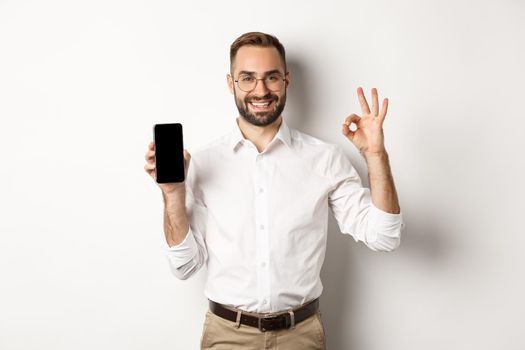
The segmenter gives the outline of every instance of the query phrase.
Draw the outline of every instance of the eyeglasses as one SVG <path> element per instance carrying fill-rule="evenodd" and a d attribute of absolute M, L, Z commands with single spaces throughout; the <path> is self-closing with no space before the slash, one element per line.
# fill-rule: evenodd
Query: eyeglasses
<path fill-rule="evenodd" d="M 237 80 L 234 80 L 237 84 L 240 89 L 245 92 L 249 92 L 253 91 L 256 87 L 259 80 L 263 80 L 266 88 L 272 91 L 279 91 L 283 86 L 285 79 L 282 74 L 276 73 L 272 73 L 263 78 L 257 79 L 253 75 L 245 74 L 240 75 Z"/>

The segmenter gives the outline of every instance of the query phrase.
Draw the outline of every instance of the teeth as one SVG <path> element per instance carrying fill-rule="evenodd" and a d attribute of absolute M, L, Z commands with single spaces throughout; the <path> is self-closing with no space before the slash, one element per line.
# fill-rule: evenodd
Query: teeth
<path fill-rule="evenodd" d="M 265 107 L 269 106 L 271 102 L 263 103 L 261 103 L 251 102 L 251 104 L 257 107 Z"/>

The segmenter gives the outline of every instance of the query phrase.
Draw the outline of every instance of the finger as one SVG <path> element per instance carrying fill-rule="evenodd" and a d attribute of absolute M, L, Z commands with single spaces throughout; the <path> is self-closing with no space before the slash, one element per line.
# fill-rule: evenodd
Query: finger
<path fill-rule="evenodd" d="M 388 107 L 388 98 L 384 98 L 382 106 L 381 111 L 379 114 L 379 118 L 383 120 L 385 119 L 387 113 Z"/>
<path fill-rule="evenodd" d="M 148 164 L 147 163 L 144 167 L 145 172 L 152 177 L 155 178 L 155 169 L 153 166 L 152 170 Z"/>
<path fill-rule="evenodd" d="M 351 130 L 348 125 L 347 125 L 343 123 L 342 126 L 342 131 L 343 135 L 347 137 L 349 140 L 353 140 L 354 134 L 356 132 L 351 131 Z"/>
<path fill-rule="evenodd" d="M 363 89 L 360 86 L 357 90 L 358 96 L 359 101 L 361 106 L 362 112 L 365 115 L 370 114 L 370 111 L 369 106 L 364 95 Z"/>
<path fill-rule="evenodd" d="M 150 159 L 154 158 L 155 154 L 155 151 L 151 150 L 149 151 L 145 154 L 145 158 L 146 160 L 150 160 Z"/>
<path fill-rule="evenodd" d="M 154 170 L 155 168 L 155 163 L 146 163 L 144 166 L 145 171 L 149 172 L 150 171 Z"/>
<path fill-rule="evenodd" d="M 191 156 L 187 150 L 185 148 L 183 153 L 184 155 L 184 161 L 185 169 L 187 170 L 189 167 L 190 162 L 191 158 Z"/>
<path fill-rule="evenodd" d="M 373 116 L 377 116 L 379 107 L 378 104 L 378 93 L 376 88 L 372 88 L 371 92 L 372 96 L 372 111 L 371 111 Z"/>
<path fill-rule="evenodd" d="M 349 126 L 350 126 L 351 123 L 355 123 L 357 125 L 359 122 L 361 118 L 357 115 L 356 114 L 352 114 L 346 118 L 344 123 Z"/>
<path fill-rule="evenodd" d="M 150 150 L 154 150 L 154 142 L 150 142 L 149 144 L 149 148 Z"/>
<path fill-rule="evenodd" d="M 191 159 L 191 155 L 185 148 L 184 150 L 184 158 L 189 161 Z"/>
<path fill-rule="evenodd" d="M 357 130 L 357 126 L 361 118 L 357 115 L 356 114 L 352 114 L 346 118 L 344 123 L 342 125 L 342 132 L 345 136 L 351 140 L 353 139 L 355 131 L 352 131 L 350 128 L 351 124 L 355 124 Z"/>

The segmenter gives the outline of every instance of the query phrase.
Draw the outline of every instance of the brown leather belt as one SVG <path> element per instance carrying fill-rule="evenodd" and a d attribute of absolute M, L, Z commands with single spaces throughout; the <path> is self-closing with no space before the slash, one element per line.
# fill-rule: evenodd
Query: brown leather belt
<path fill-rule="evenodd" d="M 218 316 L 233 322 L 257 328 L 262 331 L 283 329 L 293 327 L 297 324 L 315 314 L 319 308 L 319 298 L 317 298 L 295 309 L 278 313 L 264 314 L 259 314 L 262 316 L 254 316 L 247 314 L 240 310 L 229 308 L 223 305 L 210 300 L 209 305 L 211 312 Z M 240 313 L 240 319 L 237 318 Z"/>

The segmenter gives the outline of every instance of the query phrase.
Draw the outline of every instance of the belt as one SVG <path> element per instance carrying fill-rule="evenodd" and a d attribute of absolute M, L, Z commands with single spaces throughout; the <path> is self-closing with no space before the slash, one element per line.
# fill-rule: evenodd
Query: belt
<path fill-rule="evenodd" d="M 218 316 L 236 323 L 239 327 L 242 324 L 257 328 L 261 331 L 284 329 L 292 327 L 313 315 L 319 310 L 319 298 L 317 298 L 297 308 L 278 313 L 266 314 L 259 314 L 262 316 L 252 316 L 238 309 L 233 310 L 223 305 L 210 300 L 209 305 L 211 312 Z"/>

